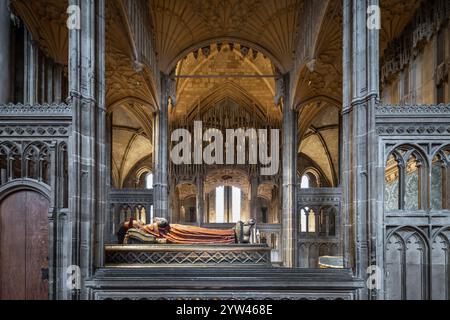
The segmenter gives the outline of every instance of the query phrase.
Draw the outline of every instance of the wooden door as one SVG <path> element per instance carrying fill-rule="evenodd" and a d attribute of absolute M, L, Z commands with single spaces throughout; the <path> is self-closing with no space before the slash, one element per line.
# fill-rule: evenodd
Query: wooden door
<path fill-rule="evenodd" d="M 48 300 L 48 215 L 49 203 L 47 199 L 38 193 L 30 191 L 21 191 L 12 194 L 2 201 L 0 207 L 0 300 Z"/>

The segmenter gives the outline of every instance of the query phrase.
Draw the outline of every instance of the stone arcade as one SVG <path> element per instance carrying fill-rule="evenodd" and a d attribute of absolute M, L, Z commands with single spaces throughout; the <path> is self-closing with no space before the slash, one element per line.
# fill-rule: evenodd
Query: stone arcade
<path fill-rule="evenodd" d="M 450 4 L 448 0 L 263 0 L 0 0 L 0 261 L 0 299 L 269 299 L 450 299 L 450 203 Z M 212 128 L 226 137 L 226 130 L 279 130 L 281 144 L 267 142 L 268 150 L 279 150 L 280 165 L 274 174 L 260 174 L 267 163 L 174 163 L 169 156 L 177 142 L 170 139 L 177 128 L 193 133 L 196 121 L 203 124 L 199 137 Z M 145 235 L 129 244 L 118 244 L 117 234 L 123 224 L 133 218 L 148 226 L 156 218 L 165 218 L 172 224 L 215 230 L 230 230 L 238 221 L 257 220 L 251 244 L 213 245 L 145 244 Z M 381 278 L 375 285 L 365 285 L 374 271 Z M 250 147 L 237 144 L 233 152 L 248 154 Z M 379 6 L 381 28 L 368 28 L 368 21 L 376 26 Z"/>

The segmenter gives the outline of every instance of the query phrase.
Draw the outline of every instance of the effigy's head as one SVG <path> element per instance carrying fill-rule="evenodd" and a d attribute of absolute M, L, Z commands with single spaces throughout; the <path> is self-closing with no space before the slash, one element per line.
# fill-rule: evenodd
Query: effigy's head
<path fill-rule="evenodd" d="M 169 223 L 167 219 L 163 218 L 156 218 L 154 219 L 154 223 L 156 223 L 159 228 L 169 227 Z"/>

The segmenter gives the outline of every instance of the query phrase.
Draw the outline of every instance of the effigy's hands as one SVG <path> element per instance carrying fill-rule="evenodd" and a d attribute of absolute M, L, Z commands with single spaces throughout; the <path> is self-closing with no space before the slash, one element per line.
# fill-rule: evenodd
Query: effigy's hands
<path fill-rule="evenodd" d="M 141 229 L 145 224 L 142 221 L 136 220 L 134 221 L 133 222 L 133 228 L 137 229 Z"/>

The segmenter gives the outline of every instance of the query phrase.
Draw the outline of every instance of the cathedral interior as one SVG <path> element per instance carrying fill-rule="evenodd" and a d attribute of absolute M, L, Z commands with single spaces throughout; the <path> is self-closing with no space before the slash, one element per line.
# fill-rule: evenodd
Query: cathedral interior
<path fill-rule="evenodd" d="M 114 300 L 135 299 L 203 299 L 450 300 L 450 2 L 446 0 L 117 0 L 0 0 L 0 219 L 0 299 Z M 242 128 L 279 132 L 280 143 L 271 148 L 280 155 L 278 171 L 273 175 L 261 175 L 262 163 L 223 164 L 173 163 L 170 153 L 176 145 L 172 133 L 181 128 L 193 133 L 198 122 L 221 133 Z M 169 244 L 133 228 L 133 220 L 152 227 L 156 217 L 170 222 L 172 230 L 211 230 L 218 239 L 244 221 L 255 221 L 248 243 L 225 244 Z M 128 244 L 117 239 L 128 220 Z M 246 152 L 246 145 L 235 150 L 237 154 Z"/>

